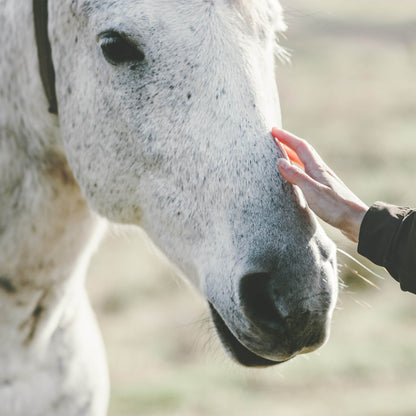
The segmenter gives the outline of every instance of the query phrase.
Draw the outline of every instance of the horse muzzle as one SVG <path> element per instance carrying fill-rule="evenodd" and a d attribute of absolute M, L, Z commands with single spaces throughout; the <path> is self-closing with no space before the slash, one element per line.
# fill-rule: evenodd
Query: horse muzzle
<path fill-rule="evenodd" d="M 334 307 L 337 289 L 326 285 L 324 278 L 322 287 L 316 292 L 309 292 L 296 291 L 296 285 L 292 284 L 286 285 L 278 284 L 282 281 L 272 273 L 262 273 L 247 274 L 239 280 L 238 295 L 238 302 L 227 308 L 217 308 L 213 302 L 209 302 L 211 315 L 221 342 L 231 357 L 240 364 L 250 367 L 265 367 L 285 362 L 298 355 L 311 352 L 324 344 L 328 338 L 331 317 Z"/>

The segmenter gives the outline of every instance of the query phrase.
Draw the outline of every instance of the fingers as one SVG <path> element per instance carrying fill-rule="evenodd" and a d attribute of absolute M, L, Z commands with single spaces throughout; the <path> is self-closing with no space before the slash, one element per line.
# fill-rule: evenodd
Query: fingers
<path fill-rule="evenodd" d="M 300 168 L 292 164 L 285 159 L 278 159 L 278 167 L 280 172 L 285 179 L 292 184 L 298 186 L 303 192 L 307 198 L 313 198 L 319 193 L 322 186 L 320 183 L 316 181 L 312 178 Z"/>
<path fill-rule="evenodd" d="M 288 155 L 286 151 L 287 147 L 284 147 L 282 143 L 278 140 L 277 136 L 274 136 L 273 133 L 274 129 L 277 129 L 275 128 L 272 129 L 272 134 L 274 138 L 275 143 L 280 151 L 284 159 L 289 159 Z"/>
<path fill-rule="evenodd" d="M 305 140 L 304 140 L 285 130 L 277 128 L 278 127 L 273 127 L 272 129 L 272 133 L 273 137 L 277 138 L 282 142 L 290 147 L 297 152 L 298 150 L 300 151 L 305 150 L 304 145 L 306 144 Z"/>
<path fill-rule="evenodd" d="M 305 171 L 312 173 L 319 169 L 326 168 L 326 165 L 311 145 L 310 145 L 304 140 L 284 130 L 274 127 L 272 130 L 272 135 L 295 152 L 305 167 Z"/>
<path fill-rule="evenodd" d="M 305 166 L 297 154 L 293 149 L 286 145 L 282 143 L 280 143 L 283 148 L 284 148 L 289 159 L 300 167 L 304 170 L 305 170 Z M 278 142 L 277 138 L 276 140 L 275 138 L 276 142 Z"/>
<path fill-rule="evenodd" d="M 299 168 L 291 164 L 284 159 L 279 159 L 278 162 L 279 171 L 286 180 L 292 184 L 298 186 L 301 190 L 307 202 L 310 209 L 323 220 L 334 226 L 337 226 L 339 210 L 337 199 L 331 189 L 313 179 L 309 175 Z"/>

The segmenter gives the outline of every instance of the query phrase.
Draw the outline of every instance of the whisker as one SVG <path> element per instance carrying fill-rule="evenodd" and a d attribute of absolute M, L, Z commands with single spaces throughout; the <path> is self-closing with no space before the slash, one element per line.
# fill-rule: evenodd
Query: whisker
<path fill-rule="evenodd" d="M 369 285 L 377 289 L 377 290 L 381 290 L 381 288 L 373 282 L 367 278 L 365 277 L 360 273 L 349 265 L 347 264 L 342 264 L 339 270 L 339 273 L 341 273 L 341 270 L 345 270 L 349 273 L 359 278 Z M 349 286 L 345 282 L 340 279 L 339 284 L 340 289 L 341 288 L 346 288 Z"/>
<path fill-rule="evenodd" d="M 348 258 L 354 262 L 359 265 L 368 272 L 378 278 L 384 280 L 386 279 L 382 276 L 376 273 L 367 267 L 352 256 L 343 250 L 337 247 L 337 251 L 344 255 Z"/>
<path fill-rule="evenodd" d="M 354 302 L 361 306 L 361 307 L 365 307 L 370 309 L 373 307 L 368 303 L 364 301 L 356 299 L 358 298 L 353 297 Z"/>
<path fill-rule="evenodd" d="M 350 268 L 350 271 L 358 277 L 362 279 L 365 282 L 378 290 L 381 290 L 379 286 L 372 282 L 368 279 L 361 275 L 359 272 L 354 269 Z"/>

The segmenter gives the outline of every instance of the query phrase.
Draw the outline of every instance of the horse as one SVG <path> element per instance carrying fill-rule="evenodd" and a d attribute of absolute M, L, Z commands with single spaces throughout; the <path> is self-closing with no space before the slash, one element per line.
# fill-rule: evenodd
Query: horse
<path fill-rule="evenodd" d="M 3 37 L 0 70 L 0 416 L 103 416 L 107 410 L 109 385 L 104 348 L 84 284 L 87 264 L 104 231 L 106 221 L 141 227 L 205 298 L 216 330 L 230 358 L 248 367 L 267 367 L 317 349 L 326 342 L 337 295 L 337 274 L 335 247 L 295 189 L 279 175 L 276 162 L 281 155 L 269 135 L 271 125 L 281 125 L 280 106 L 275 77 L 275 59 L 282 52 L 275 37 L 286 28 L 278 0 L 69 0 L 56 1 L 0 0 L 0 25 Z"/>

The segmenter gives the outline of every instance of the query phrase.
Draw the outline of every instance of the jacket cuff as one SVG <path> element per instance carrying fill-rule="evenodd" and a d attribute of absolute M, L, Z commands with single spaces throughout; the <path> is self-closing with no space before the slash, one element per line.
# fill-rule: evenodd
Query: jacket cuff
<path fill-rule="evenodd" d="M 399 207 L 381 202 L 377 202 L 370 207 L 365 215 L 360 228 L 358 247 L 358 253 L 364 256 L 379 266 L 386 267 L 388 263 L 388 258 L 392 241 L 403 220 L 408 210 L 405 208 Z"/>

